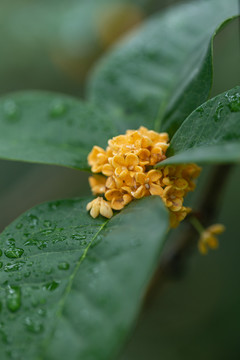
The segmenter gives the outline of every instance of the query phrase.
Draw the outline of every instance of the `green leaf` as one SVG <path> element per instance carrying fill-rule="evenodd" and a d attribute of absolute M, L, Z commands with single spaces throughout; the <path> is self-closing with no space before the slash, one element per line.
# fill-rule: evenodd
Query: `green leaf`
<path fill-rule="evenodd" d="M 87 156 L 89 152 L 95 144 L 105 147 L 109 138 L 116 134 L 114 127 L 108 117 L 94 105 L 84 103 L 74 98 L 60 94 L 44 92 L 21 92 L 2 97 L 0 100 L 0 158 L 5 159 L 60 165 L 67 166 L 79 169 L 88 169 Z"/>
<path fill-rule="evenodd" d="M 168 158 L 160 164 L 162 165 L 194 162 L 199 163 L 217 163 L 240 162 L 240 85 L 208 101 L 194 111 L 183 123 L 174 136 L 167 153 Z"/>
<path fill-rule="evenodd" d="M 1 305 L 0 338 L 0 358 L 5 359 L 12 354 L 16 359 L 33 360 L 38 359 L 55 360 L 68 359 L 75 360 L 84 359 L 105 360 L 113 358 L 123 344 L 136 318 L 148 283 L 161 252 L 168 226 L 168 218 L 167 211 L 159 197 L 151 197 L 139 201 L 135 201 L 109 221 L 103 218 L 92 219 L 85 209 L 89 199 L 67 200 L 40 205 L 25 213 L 9 226 L 0 236 L 0 267 L 0 301 Z"/>
<path fill-rule="evenodd" d="M 118 121 L 122 121 L 122 130 L 129 128 L 135 128 L 144 125 L 151 129 L 168 131 L 172 135 L 183 121 L 193 110 L 207 99 L 211 87 L 212 77 L 212 37 L 216 29 L 225 19 L 238 13 L 238 7 L 237 0 L 214 0 L 210 1 L 201 1 L 173 7 L 162 14 L 155 16 L 136 32 L 129 36 L 108 55 L 100 63 L 93 73 L 89 85 L 89 98 L 107 111 L 112 113 Z"/>

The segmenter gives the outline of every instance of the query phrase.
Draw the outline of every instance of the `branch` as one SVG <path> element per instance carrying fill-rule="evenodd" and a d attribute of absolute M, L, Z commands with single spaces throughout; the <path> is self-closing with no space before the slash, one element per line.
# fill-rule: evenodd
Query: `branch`
<path fill-rule="evenodd" d="M 166 279 L 173 276 L 179 276 L 183 267 L 184 262 L 189 254 L 196 246 L 196 231 L 190 223 L 186 222 L 184 227 L 180 235 L 180 238 L 175 241 L 172 247 L 162 256 L 160 264 L 154 275 L 147 292 L 145 299 L 147 303 L 152 299 L 157 289 L 165 283 Z M 198 211 L 193 213 L 205 227 L 211 224 L 216 218 L 225 186 L 231 171 L 234 165 L 219 165 L 213 167 L 212 172 L 209 177 L 208 183 L 198 206 Z M 193 215 L 190 214 L 189 217 Z"/>

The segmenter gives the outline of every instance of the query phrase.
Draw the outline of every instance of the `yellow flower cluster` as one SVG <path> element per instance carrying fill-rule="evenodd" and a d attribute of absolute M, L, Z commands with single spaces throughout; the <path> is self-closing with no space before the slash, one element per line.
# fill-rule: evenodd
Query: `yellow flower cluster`
<path fill-rule="evenodd" d="M 198 244 L 198 248 L 200 252 L 204 255 L 208 253 L 208 249 L 214 249 L 218 248 L 218 240 L 216 236 L 217 235 L 219 235 L 225 231 L 225 229 L 224 225 L 220 224 L 214 224 L 204 230 L 201 234 Z"/>
<path fill-rule="evenodd" d="M 108 208 L 107 214 L 101 209 L 99 197 L 88 204 L 87 210 L 91 210 L 91 216 L 96 217 L 99 213 L 109 218 L 113 215 L 109 209 L 120 210 L 134 199 L 139 199 L 145 196 L 154 195 L 160 196 L 163 200 L 170 212 L 170 222 L 172 227 L 176 227 L 186 216 L 192 209 L 183 206 L 184 196 L 195 187 L 193 180 L 199 175 L 200 169 L 197 165 L 193 164 L 173 166 L 164 166 L 158 169 L 152 167 L 166 158 L 166 151 L 169 145 L 168 133 L 159 133 L 149 130 L 144 127 L 140 127 L 139 130 L 128 130 L 125 135 L 120 135 L 109 140 L 107 150 L 94 146 L 88 157 L 88 162 L 91 167 L 92 172 L 99 174 L 90 177 L 89 182 L 94 195 L 100 194 L 104 194 L 107 201 L 104 200 L 104 206 Z"/>

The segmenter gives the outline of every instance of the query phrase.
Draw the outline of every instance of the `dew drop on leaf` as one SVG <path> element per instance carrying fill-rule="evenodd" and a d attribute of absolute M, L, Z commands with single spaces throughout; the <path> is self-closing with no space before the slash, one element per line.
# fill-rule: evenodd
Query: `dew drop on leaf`
<path fill-rule="evenodd" d="M 0 248 L 0 256 L 2 256 L 2 250 Z"/>
<path fill-rule="evenodd" d="M 8 287 L 6 291 L 6 301 L 7 307 L 11 312 L 15 312 L 20 308 L 21 304 L 21 291 L 20 287 L 16 286 L 8 286 Z"/>
<path fill-rule="evenodd" d="M 40 232 L 42 235 L 47 235 L 52 234 L 55 230 L 55 228 L 51 228 L 49 229 L 45 229 Z"/>
<path fill-rule="evenodd" d="M 28 215 L 29 221 L 29 227 L 32 228 L 36 227 L 37 226 L 39 221 L 37 216 L 30 214 Z"/>
<path fill-rule="evenodd" d="M 51 222 L 48 220 L 44 220 L 43 225 L 46 227 L 51 227 Z"/>
<path fill-rule="evenodd" d="M 16 229 L 20 229 L 24 226 L 23 225 L 22 223 L 18 223 L 16 226 Z"/>
<path fill-rule="evenodd" d="M 58 288 L 59 284 L 59 282 L 54 281 L 50 281 L 52 282 L 49 282 L 43 286 L 43 288 L 44 290 L 53 291 L 57 288 Z"/>
<path fill-rule="evenodd" d="M 76 234 L 72 235 L 72 239 L 75 240 L 82 241 L 80 240 L 85 240 L 86 238 L 86 236 L 84 235 L 74 235 Z"/>
<path fill-rule="evenodd" d="M 57 118 L 61 116 L 66 113 L 67 109 L 67 107 L 62 101 L 57 99 L 52 103 L 49 114 L 52 118 Z"/>
<path fill-rule="evenodd" d="M 42 240 L 30 239 L 29 239 L 23 243 L 25 244 L 23 245 L 28 246 L 35 246 L 33 245 L 37 246 L 38 249 L 41 250 L 47 247 L 47 242 Z"/>
<path fill-rule="evenodd" d="M 38 333 L 42 332 L 44 328 L 42 322 L 37 319 L 34 319 L 30 317 L 26 317 L 24 322 L 27 330 L 30 332 L 34 333 Z"/>
<path fill-rule="evenodd" d="M 60 203 L 61 202 L 57 201 L 49 204 L 49 209 L 54 211 L 55 210 L 59 207 Z"/>
<path fill-rule="evenodd" d="M 0 270 L 2 268 L 3 264 L 4 263 L 0 262 Z"/>
<path fill-rule="evenodd" d="M 68 270 L 70 266 L 69 267 L 69 263 L 65 262 L 61 262 L 60 264 L 59 262 L 58 268 L 61 270 Z"/>
<path fill-rule="evenodd" d="M 2 322 L 0 322 L 0 331 L 1 341 L 2 339 L 3 343 L 8 344 L 9 342 L 8 338 L 4 330 L 4 323 Z"/>
<path fill-rule="evenodd" d="M 38 315 L 42 316 L 43 318 L 46 314 L 46 310 L 41 308 L 40 307 L 37 311 Z"/>
<path fill-rule="evenodd" d="M 203 111 L 204 111 L 202 107 L 200 105 L 200 107 L 196 109 L 196 113 L 197 111 L 200 115 L 201 117 L 203 113 Z"/>
<path fill-rule="evenodd" d="M 240 94 L 236 93 L 238 94 L 233 95 L 229 96 L 231 95 L 226 94 L 226 96 L 229 102 L 228 106 L 231 112 L 239 112 L 240 110 Z"/>
<path fill-rule="evenodd" d="M 221 113 L 224 106 L 219 102 L 217 107 L 216 110 L 215 114 L 214 115 L 214 119 L 216 122 L 220 120 L 221 116 Z"/>
<path fill-rule="evenodd" d="M 20 248 L 14 247 L 13 246 L 9 248 L 10 249 L 5 250 L 4 254 L 9 258 L 20 258 L 24 252 L 24 250 Z"/>
<path fill-rule="evenodd" d="M 5 115 L 7 119 L 11 121 L 15 121 L 19 119 L 19 117 L 20 113 L 19 108 L 15 102 L 12 100 L 10 99 L 6 101 L 5 102 L 3 106 Z"/>
<path fill-rule="evenodd" d="M 4 270 L 6 272 L 18 271 L 19 270 L 23 267 L 24 262 L 19 262 L 12 264 L 13 263 L 9 263 L 5 265 Z"/>
<path fill-rule="evenodd" d="M 8 240 L 7 238 L 6 245 L 11 246 L 15 246 L 15 239 L 13 238 L 9 238 Z"/>

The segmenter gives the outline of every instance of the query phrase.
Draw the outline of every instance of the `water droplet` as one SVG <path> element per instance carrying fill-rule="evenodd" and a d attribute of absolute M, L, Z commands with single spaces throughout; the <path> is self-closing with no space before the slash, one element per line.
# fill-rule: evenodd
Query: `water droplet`
<path fill-rule="evenodd" d="M 29 223 L 29 227 L 32 228 L 36 227 L 37 226 L 39 221 L 37 216 L 30 214 L 28 215 Z"/>
<path fill-rule="evenodd" d="M 9 263 L 5 265 L 4 270 L 6 272 L 18 271 L 19 270 L 23 267 L 24 262 L 19 262 L 12 264 L 13 263 Z"/>
<path fill-rule="evenodd" d="M 7 344 L 9 343 L 8 338 L 4 330 L 4 323 L 2 322 L 0 322 L 0 332 L 1 338 L 3 342 L 3 343 Z"/>
<path fill-rule="evenodd" d="M 16 286 L 8 286 L 6 293 L 6 301 L 7 307 L 11 312 L 15 312 L 20 308 L 21 304 L 21 291 L 20 287 Z"/>
<path fill-rule="evenodd" d="M 60 237 L 52 239 L 53 244 L 60 242 L 64 242 L 62 241 L 66 240 L 66 236 L 62 235 Z"/>
<path fill-rule="evenodd" d="M 200 113 L 200 116 L 202 116 L 204 109 L 203 110 L 202 106 L 201 106 L 197 108 L 196 111 L 196 112 Z"/>
<path fill-rule="evenodd" d="M 58 289 L 59 283 L 60 282 L 52 281 L 50 282 L 49 282 L 43 286 L 43 289 L 51 291 L 55 290 L 57 287 Z"/>
<path fill-rule="evenodd" d="M 18 223 L 16 226 L 17 229 L 21 229 L 23 226 L 23 224 L 22 223 Z"/>
<path fill-rule="evenodd" d="M 237 93 L 233 95 L 226 94 L 226 96 L 229 102 L 228 106 L 231 112 L 236 112 L 240 111 L 240 94 L 238 93 Z"/>
<path fill-rule="evenodd" d="M 13 100 L 10 99 L 6 101 L 5 102 L 3 106 L 4 108 L 4 112 L 5 114 L 7 119 L 13 121 L 14 121 L 18 120 L 20 111 L 17 105 Z"/>
<path fill-rule="evenodd" d="M 15 239 L 13 238 L 9 238 L 8 240 L 7 238 L 6 245 L 11 246 L 15 246 Z"/>
<path fill-rule="evenodd" d="M 79 240 L 77 241 L 82 240 L 86 239 L 86 236 L 84 235 L 80 235 L 76 234 L 78 235 L 75 234 L 73 236 L 72 234 L 72 239 L 75 240 Z"/>
<path fill-rule="evenodd" d="M 29 239 L 23 243 L 25 244 L 23 245 L 28 246 L 37 246 L 38 249 L 41 250 L 47 247 L 47 242 L 43 240 Z"/>
<path fill-rule="evenodd" d="M 0 270 L 2 268 L 3 264 L 4 263 L 0 262 Z"/>
<path fill-rule="evenodd" d="M 4 254 L 9 258 L 20 258 L 24 252 L 24 250 L 20 248 L 14 247 L 10 247 L 9 249 L 5 250 Z"/>
<path fill-rule="evenodd" d="M 50 227 L 51 226 L 51 222 L 49 220 L 45 220 L 43 223 L 44 226 L 46 227 Z"/>
<path fill-rule="evenodd" d="M 42 322 L 37 319 L 34 319 L 30 317 L 26 317 L 24 322 L 26 327 L 28 331 L 34 333 L 38 333 L 42 332 L 44 328 Z"/>
<path fill-rule="evenodd" d="M 222 102 L 219 102 L 217 107 L 216 110 L 214 117 L 214 119 L 216 122 L 220 120 L 221 116 L 221 113 L 224 107 L 221 103 Z"/>
<path fill-rule="evenodd" d="M 41 308 L 40 307 L 37 311 L 38 314 L 43 317 L 46 315 L 46 310 Z"/>
<path fill-rule="evenodd" d="M 49 113 L 52 118 L 57 118 L 61 116 L 66 113 L 67 109 L 66 103 L 65 105 L 60 99 L 56 99 L 53 103 L 50 110 L 50 113 Z"/>
<path fill-rule="evenodd" d="M 58 268 L 61 270 L 68 270 L 70 266 L 69 267 L 69 263 L 65 262 L 61 262 L 60 264 L 59 262 Z"/>
<path fill-rule="evenodd" d="M 2 250 L 0 248 L 0 258 L 2 255 Z"/>
<path fill-rule="evenodd" d="M 58 208 L 60 205 L 60 201 L 56 201 L 49 204 L 49 210 L 53 210 L 53 211 L 57 209 L 58 209 Z"/>
<path fill-rule="evenodd" d="M 51 229 L 46 229 L 41 231 L 40 233 L 43 235 L 48 235 L 52 234 L 55 230 L 55 228 L 49 228 Z"/>

